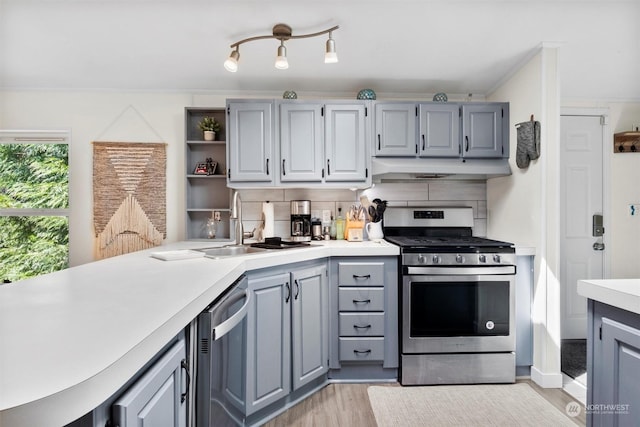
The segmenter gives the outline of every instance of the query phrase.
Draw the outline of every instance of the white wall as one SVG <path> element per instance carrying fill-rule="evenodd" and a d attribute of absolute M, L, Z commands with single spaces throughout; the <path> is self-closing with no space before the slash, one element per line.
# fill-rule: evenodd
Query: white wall
<path fill-rule="evenodd" d="M 184 117 L 184 107 L 191 104 L 193 98 L 187 94 L 116 93 L 104 92 L 12 91 L 1 93 L 0 127 L 7 129 L 67 129 L 71 131 L 70 155 L 70 265 L 77 265 L 92 261 L 93 254 L 92 159 L 92 141 L 167 142 L 167 241 L 176 241 L 184 237 Z"/>
<path fill-rule="evenodd" d="M 488 100 L 510 101 L 510 133 L 512 176 L 488 180 L 487 184 L 488 224 L 488 235 L 497 238 L 536 248 L 534 279 L 533 319 L 534 323 L 534 365 L 532 371 L 532 379 L 545 386 L 559 387 L 563 384 L 560 372 L 560 295 L 558 279 L 558 196 L 557 179 L 558 173 L 559 99 L 557 49 L 542 47 L 538 53 L 531 58 L 494 92 L 488 96 Z M 531 162 L 527 169 L 519 169 L 515 163 L 517 136 L 515 124 L 530 119 L 531 115 L 541 123 L 541 154 L 539 159 Z"/>

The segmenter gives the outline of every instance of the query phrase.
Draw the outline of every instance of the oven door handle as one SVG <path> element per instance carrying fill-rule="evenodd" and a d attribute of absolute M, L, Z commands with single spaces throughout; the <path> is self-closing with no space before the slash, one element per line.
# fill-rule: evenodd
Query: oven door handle
<path fill-rule="evenodd" d="M 484 267 L 423 267 L 415 267 L 407 266 L 405 274 L 412 275 L 453 275 L 457 276 L 472 275 L 476 276 L 481 275 L 512 275 L 516 273 L 516 267 L 512 265 L 506 266 Z"/>

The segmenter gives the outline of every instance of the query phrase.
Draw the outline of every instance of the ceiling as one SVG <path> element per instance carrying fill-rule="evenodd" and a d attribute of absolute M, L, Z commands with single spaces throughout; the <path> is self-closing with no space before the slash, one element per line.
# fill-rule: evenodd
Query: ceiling
<path fill-rule="evenodd" d="M 445 92 L 449 94 L 488 94 L 542 45 L 559 46 L 561 97 L 566 98 L 640 101 L 640 1 L 600 0 L 327 0 L 0 0 L 0 89 L 23 89 L 183 91 L 255 92 L 287 90 L 354 93 L 365 86 L 392 96 L 407 94 Z M 229 44 L 244 38 L 271 33 L 271 28 L 280 21 L 293 27 L 293 35 L 319 31 L 338 24 L 341 28 L 333 33 L 340 62 L 336 64 L 323 64 L 325 37 L 287 41 L 289 70 L 276 70 L 273 65 L 278 44 L 277 40 L 261 40 L 242 45 L 238 73 L 227 73 L 222 64 L 231 51 Z"/>

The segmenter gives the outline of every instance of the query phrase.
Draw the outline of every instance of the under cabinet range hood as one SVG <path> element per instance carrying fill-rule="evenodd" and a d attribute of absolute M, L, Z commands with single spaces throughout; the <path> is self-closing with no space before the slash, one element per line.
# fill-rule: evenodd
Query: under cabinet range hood
<path fill-rule="evenodd" d="M 511 169 L 507 158 L 495 159 L 466 159 L 452 158 L 448 159 L 404 158 L 393 158 L 373 157 L 372 162 L 372 173 L 374 182 L 382 182 L 441 178 L 450 179 L 471 179 L 478 180 L 511 175 Z"/>

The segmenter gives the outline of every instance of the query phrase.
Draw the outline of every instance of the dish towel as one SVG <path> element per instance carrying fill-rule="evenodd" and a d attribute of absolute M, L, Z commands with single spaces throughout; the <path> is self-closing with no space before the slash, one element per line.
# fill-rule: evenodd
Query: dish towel
<path fill-rule="evenodd" d="M 517 130 L 517 138 L 516 161 L 517 166 L 522 169 L 528 167 L 531 160 L 537 159 L 540 155 L 540 122 L 538 121 L 532 120 L 516 124 Z"/>

